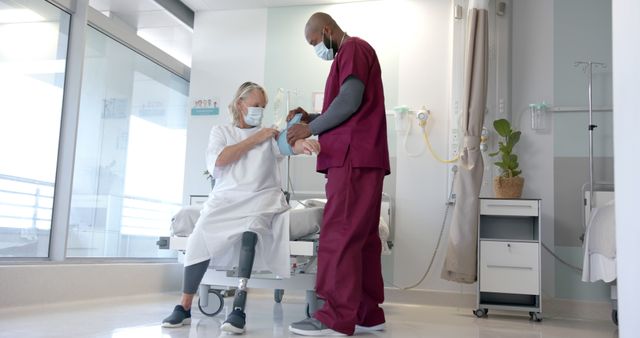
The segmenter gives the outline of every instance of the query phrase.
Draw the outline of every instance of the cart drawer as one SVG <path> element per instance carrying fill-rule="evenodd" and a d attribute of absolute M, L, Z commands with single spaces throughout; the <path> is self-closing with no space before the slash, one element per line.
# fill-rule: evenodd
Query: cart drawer
<path fill-rule="evenodd" d="M 480 292 L 489 292 L 537 295 L 539 294 L 539 243 L 525 243 L 502 241 L 481 241 L 480 246 Z"/>
<path fill-rule="evenodd" d="M 516 216 L 538 216 L 539 212 L 539 204 L 538 200 L 511 200 L 489 199 L 481 199 L 480 208 L 480 214 L 483 215 Z"/>

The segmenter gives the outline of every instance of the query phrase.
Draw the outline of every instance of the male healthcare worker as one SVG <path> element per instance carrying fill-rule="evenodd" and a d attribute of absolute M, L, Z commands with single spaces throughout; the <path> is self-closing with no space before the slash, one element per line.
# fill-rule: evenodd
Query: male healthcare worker
<path fill-rule="evenodd" d="M 301 107 L 289 112 L 289 119 L 300 112 L 304 123 L 294 125 L 288 130 L 287 137 L 290 145 L 299 139 L 318 134 L 322 150 L 317 159 L 317 171 L 327 175 L 326 193 L 328 200 L 324 212 L 318 256 L 318 269 L 316 287 L 318 295 L 325 300 L 323 307 L 311 318 L 291 324 L 290 331 L 302 335 L 351 335 L 356 331 L 368 331 L 383 330 L 385 321 L 384 311 L 378 306 L 384 301 L 383 282 L 381 271 L 381 243 L 378 232 L 382 191 L 384 176 L 390 173 L 387 139 L 384 98 L 380 65 L 375 51 L 367 42 L 357 37 L 348 36 L 327 13 L 314 13 L 305 26 L 305 38 L 321 59 L 333 61 L 325 88 L 322 114 L 307 114 Z"/>

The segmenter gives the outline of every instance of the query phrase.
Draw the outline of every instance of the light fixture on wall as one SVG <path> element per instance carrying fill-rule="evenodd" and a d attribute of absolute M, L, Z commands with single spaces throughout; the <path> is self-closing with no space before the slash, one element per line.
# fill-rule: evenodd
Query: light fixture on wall
<path fill-rule="evenodd" d="M 504 16 L 506 13 L 506 6 L 507 6 L 505 2 L 498 2 L 496 5 L 496 15 L 500 16 Z"/>
<path fill-rule="evenodd" d="M 454 8 L 454 18 L 458 20 L 463 19 L 463 7 L 460 5 L 455 5 Z"/>

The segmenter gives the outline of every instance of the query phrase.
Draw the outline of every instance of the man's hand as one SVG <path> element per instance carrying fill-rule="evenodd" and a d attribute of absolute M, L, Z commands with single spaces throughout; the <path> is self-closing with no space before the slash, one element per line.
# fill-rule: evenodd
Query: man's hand
<path fill-rule="evenodd" d="M 319 142 L 315 140 L 311 139 L 308 139 L 304 140 L 300 140 L 296 141 L 294 148 L 293 146 L 295 154 L 300 154 L 304 153 L 305 154 L 310 155 L 313 153 L 319 154 L 321 149 Z"/>
<path fill-rule="evenodd" d="M 293 147 L 296 141 L 301 139 L 305 139 L 311 135 L 311 130 L 309 126 L 310 125 L 298 123 L 288 128 L 287 133 L 287 142 Z"/>
<path fill-rule="evenodd" d="M 309 115 L 303 108 L 299 107 L 298 108 L 291 110 L 288 114 L 286 120 L 288 123 L 296 114 L 300 113 L 301 115 L 302 113 L 301 122 L 308 123 L 310 122 L 310 118 Z"/>

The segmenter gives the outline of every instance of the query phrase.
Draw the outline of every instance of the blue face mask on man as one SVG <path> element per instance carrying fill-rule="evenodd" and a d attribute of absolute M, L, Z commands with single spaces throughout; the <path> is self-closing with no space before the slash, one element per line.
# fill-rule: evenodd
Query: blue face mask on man
<path fill-rule="evenodd" d="M 258 126 L 261 124 L 263 116 L 264 110 L 264 108 L 260 107 L 248 107 L 247 109 L 247 113 L 248 114 L 244 115 L 244 120 L 247 125 L 252 126 Z"/>
<path fill-rule="evenodd" d="M 321 42 L 315 45 L 314 48 L 317 55 L 319 57 L 324 60 L 329 61 L 334 59 L 334 52 L 332 46 L 332 41 L 330 36 L 329 39 L 329 49 L 326 45 L 324 41 L 324 30 L 322 33 L 322 38 Z"/>

